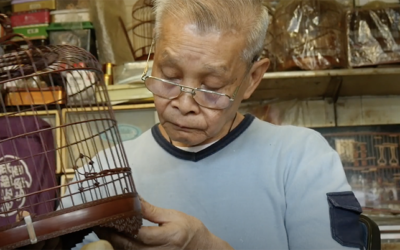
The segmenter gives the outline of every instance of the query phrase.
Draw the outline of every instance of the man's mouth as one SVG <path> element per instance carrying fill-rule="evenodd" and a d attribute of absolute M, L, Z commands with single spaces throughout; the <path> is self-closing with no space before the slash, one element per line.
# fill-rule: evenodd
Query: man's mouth
<path fill-rule="evenodd" d="M 186 126 L 181 124 L 171 123 L 175 129 L 180 130 L 194 130 L 196 129 L 189 126 Z"/>

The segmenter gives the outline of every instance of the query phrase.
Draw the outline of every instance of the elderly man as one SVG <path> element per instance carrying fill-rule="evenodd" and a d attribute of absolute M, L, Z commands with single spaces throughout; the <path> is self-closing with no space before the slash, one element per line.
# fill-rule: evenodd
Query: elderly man
<path fill-rule="evenodd" d="M 145 224 L 140 230 L 136 241 L 130 241 L 122 236 L 105 231 L 96 231 L 99 238 L 112 242 L 113 248 L 138 249 L 335 249 L 360 248 L 361 234 L 357 221 L 361 209 L 348 184 L 338 155 L 328 144 L 321 135 L 309 129 L 290 126 L 275 126 L 251 116 L 238 113 L 238 108 L 242 100 L 249 98 L 259 84 L 269 65 L 269 59 L 260 59 L 268 23 L 268 15 L 260 0 L 155 0 L 156 26 L 153 48 L 155 52 L 152 73 L 144 72 L 143 79 L 148 89 L 154 93 L 154 103 L 159 116 L 160 123 L 136 139 L 124 143 L 130 163 L 138 192 L 147 201 L 142 201 Z"/>
<path fill-rule="evenodd" d="M 349 247 L 359 248 L 360 231 L 357 222 L 361 209 L 348 184 L 338 155 L 319 134 L 308 129 L 289 126 L 275 126 L 251 116 L 238 113 L 238 108 L 242 100 L 249 98 L 257 87 L 269 65 L 268 59 L 260 59 L 268 23 L 268 15 L 262 4 L 262 0 L 232 0 L 228 1 L 192 0 L 155 0 L 156 23 L 154 45 L 154 61 L 151 75 L 145 70 L 143 79 L 147 87 L 154 95 L 154 100 L 160 123 L 137 139 L 125 143 L 138 191 L 147 202 L 143 202 L 145 218 L 152 222 L 145 225 L 140 231 L 136 242 L 124 243 L 158 249 L 343 249 Z M 117 240 L 100 233 L 98 234 L 117 245 Z"/>

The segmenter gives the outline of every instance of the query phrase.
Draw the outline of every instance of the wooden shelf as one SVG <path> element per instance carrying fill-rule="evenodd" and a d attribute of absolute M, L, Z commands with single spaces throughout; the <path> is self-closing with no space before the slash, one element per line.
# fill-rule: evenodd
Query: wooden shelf
<path fill-rule="evenodd" d="M 350 69 L 325 70 L 317 71 L 298 71 L 265 73 L 262 81 L 257 89 L 249 100 L 250 101 L 272 100 L 277 99 L 281 100 L 290 99 L 318 99 L 331 98 L 335 101 L 340 96 L 356 96 L 371 95 L 375 96 L 390 95 L 400 95 L 400 67 L 391 66 L 391 67 L 370 68 Z"/>
<path fill-rule="evenodd" d="M 345 170 L 360 171 L 370 170 L 372 171 L 391 170 L 396 169 L 400 170 L 400 166 L 364 166 L 360 167 L 344 167 Z"/>
<path fill-rule="evenodd" d="M 313 71 L 301 71 L 271 72 L 265 73 L 259 86 L 248 101 L 253 101 L 299 99 L 317 99 L 332 98 L 335 102 L 339 96 L 356 96 L 371 95 L 375 96 L 390 95 L 400 95 L 400 65 L 390 65 L 373 68 L 341 69 Z M 114 67 L 115 76 L 114 83 L 129 84 L 142 83 L 140 79 L 141 75 L 147 62 L 134 62 Z M 150 60 L 150 71 L 153 62 Z"/>

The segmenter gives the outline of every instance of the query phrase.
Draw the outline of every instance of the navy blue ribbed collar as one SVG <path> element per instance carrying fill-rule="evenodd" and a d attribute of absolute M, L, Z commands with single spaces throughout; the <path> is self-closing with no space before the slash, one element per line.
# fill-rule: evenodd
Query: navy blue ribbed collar
<path fill-rule="evenodd" d="M 250 114 L 246 114 L 240 124 L 224 137 L 210 146 L 198 152 L 189 152 L 178 148 L 170 144 L 170 142 L 164 138 L 159 129 L 158 123 L 152 127 L 151 131 L 154 138 L 159 145 L 165 150 L 172 155 L 178 158 L 195 162 L 199 161 L 217 152 L 222 149 L 233 141 L 247 129 L 253 121 L 255 117 Z"/>

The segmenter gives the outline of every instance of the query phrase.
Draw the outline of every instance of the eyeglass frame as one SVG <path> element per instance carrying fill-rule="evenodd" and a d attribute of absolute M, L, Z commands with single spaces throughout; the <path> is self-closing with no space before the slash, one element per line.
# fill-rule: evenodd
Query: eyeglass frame
<path fill-rule="evenodd" d="M 238 92 L 240 88 L 243 83 L 243 81 L 241 82 L 239 86 L 237 86 L 232 96 L 222 93 L 205 89 L 199 88 L 195 88 L 183 85 L 167 80 L 149 75 L 147 75 L 149 64 L 150 56 L 153 49 L 154 43 L 154 39 L 151 44 L 147 60 L 146 65 L 142 74 L 141 79 L 144 83 L 148 78 L 157 80 L 166 83 L 179 87 L 180 87 L 180 92 L 177 96 L 172 98 L 168 98 L 160 96 L 162 98 L 169 99 L 167 100 L 172 100 L 178 98 L 182 93 L 182 92 L 191 94 L 196 103 L 201 106 L 206 108 L 213 109 L 221 109 L 219 110 L 227 109 L 235 99 Z M 229 98 L 230 103 L 227 107 L 223 108 L 210 108 L 205 106 L 198 103 L 194 97 L 196 91 L 204 92 L 214 94 L 216 94 L 221 96 L 225 96 Z M 257 56 L 255 56 L 252 62 L 253 63 L 261 59 Z M 188 89 L 192 91 L 189 91 L 184 89 Z M 148 90 L 151 92 L 153 91 Z"/>

